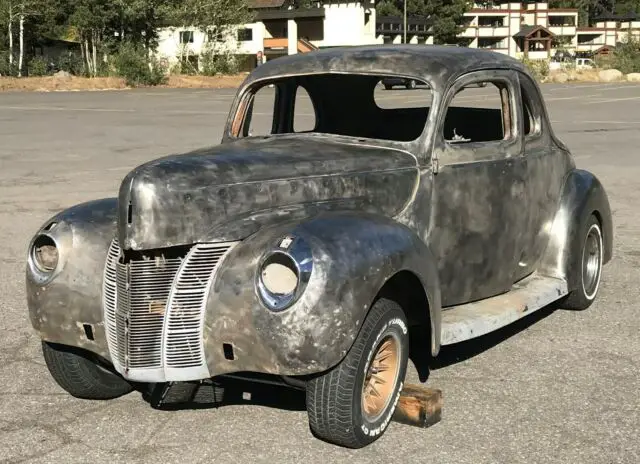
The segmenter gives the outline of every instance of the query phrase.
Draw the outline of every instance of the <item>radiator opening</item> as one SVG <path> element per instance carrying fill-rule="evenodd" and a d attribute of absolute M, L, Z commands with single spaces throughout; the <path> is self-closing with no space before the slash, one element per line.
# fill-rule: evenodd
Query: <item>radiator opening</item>
<path fill-rule="evenodd" d="M 225 359 L 230 360 L 234 360 L 235 358 L 234 354 L 233 347 L 232 345 L 228 343 L 224 343 L 223 346 L 223 350 L 225 358 Z"/>

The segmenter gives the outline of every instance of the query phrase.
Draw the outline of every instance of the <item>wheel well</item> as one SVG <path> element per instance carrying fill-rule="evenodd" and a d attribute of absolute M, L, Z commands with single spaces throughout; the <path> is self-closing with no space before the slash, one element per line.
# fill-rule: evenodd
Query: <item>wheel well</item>
<path fill-rule="evenodd" d="M 599 225 L 601 229 L 601 233 L 604 234 L 604 230 L 603 232 L 602 229 L 603 223 L 601 213 L 597 210 L 593 210 L 592 213 L 592 215 L 594 215 L 598 221 Z"/>
<path fill-rule="evenodd" d="M 387 298 L 394 301 L 400 305 L 407 319 L 409 326 L 410 356 L 421 378 L 425 380 L 428 375 L 428 363 L 431 353 L 431 325 L 428 298 L 423 285 L 419 278 L 411 271 L 403 270 L 396 274 L 385 283 L 376 298 Z"/>

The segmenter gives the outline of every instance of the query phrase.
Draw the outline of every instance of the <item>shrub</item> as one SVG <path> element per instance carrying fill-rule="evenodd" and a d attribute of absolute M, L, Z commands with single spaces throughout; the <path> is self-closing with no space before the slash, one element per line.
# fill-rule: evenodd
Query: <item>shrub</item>
<path fill-rule="evenodd" d="M 640 72 L 640 41 L 631 37 L 626 41 L 618 44 L 614 51 L 612 62 L 612 67 L 619 70 L 624 74 L 635 73 Z"/>
<path fill-rule="evenodd" d="M 202 74 L 209 76 L 214 76 L 220 74 L 234 74 L 238 72 L 239 64 L 235 56 L 227 50 L 217 50 L 212 47 L 208 47 L 202 52 L 201 57 Z"/>
<path fill-rule="evenodd" d="M 522 59 L 524 65 L 527 67 L 537 81 L 543 81 L 549 74 L 550 69 L 548 60 L 531 60 L 527 58 Z"/>
<path fill-rule="evenodd" d="M 166 81 L 166 73 L 164 67 L 161 66 L 158 61 L 148 56 L 146 50 L 137 48 L 129 44 L 123 44 L 114 57 L 113 64 L 117 75 L 124 78 L 127 85 L 134 87 L 139 86 L 153 86 L 161 84 Z"/>
<path fill-rule="evenodd" d="M 64 71 L 77 76 L 86 75 L 85 66 L 81 55 L 82 54 L 70 51 L 68 51 L 59 55 L 55 63 L 57 70 Z"/>
<path fill-rule="evenodd" d="M 2 51 L 0 54 L 0 76 L 10 76 L 14 77 L 17 76 L 18 72 L 17 60 L 14 59 L 14 63 L 12 64 L 9 63 L 9 52 Z"/>
<path fill-rule="evenodd" d="M 29 61 L 27 68 L 29 76 L 45 76 L 51 74 L 50 70 L 49 63 L 43 56 L 37 56 Z"/>

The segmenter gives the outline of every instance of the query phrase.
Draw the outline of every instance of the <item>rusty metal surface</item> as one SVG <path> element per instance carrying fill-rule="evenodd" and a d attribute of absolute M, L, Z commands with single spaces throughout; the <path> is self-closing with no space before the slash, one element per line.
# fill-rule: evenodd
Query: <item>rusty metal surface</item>
<path fill-rule="evenodd" d="M 43 340 L 83 348 L 110 360 L 106 337 L 102 311 L 102 295 L 103 273 L 109 245 L 115 233 L 116 221 L 116 198 L 109 198 L 80 204 L 57 214 L 43 224 L 36 235 L 43 233 L 51 237 L 57 243 L 60 256 L 58 267 L 50 281 L 46 282 L 40 281 L 33 272 L 31 266 L 27 265 L 26 278 L 27 301 L 31 323 Z M 94 340 L 88 340 L 82 324 L 91 324 L 93 328 Z M 54 227 L 47 231 L 43 230 L 50 227 L 55 222 Z"/>
<path fill-rule="evenodd" d="M 605 192 L 592 174 L 575 170 L 570 153 L 553 134 L 536 84 L 530 85 L 540 133 L 524 138 L 519 83 L 529 75 L 515 60 L 496 53 L 446 47 L 383 47 L 323 51 L 287 58 L 257 68 L 242 86 L 232 107 L 222 145 L 151 161 L 131 171 L 123 180 L 117 202 L 113 199 L 61 213 L 73 224 L 72 232 L 58 229 L 73 245 L 64 246 L 66 269 L 49 284 L 39 285 L 27 277 L 31 321 L 44 337 L 105 354 L 100 291 L 104 262 L 110 240 L 116 233 L 125 250 L 147 250 L 204 242 L 242 240 L 220 267 L 209 296 L 203 334 L 208 369 L 213 374 L 246 370 L 291 375 L 319 372 L 337 364 L 349 348 L 372 302 L 386 281 L 400 271 L 411 271 L 428 297 L 428 307 L 411 308 L 428 314 L 431 336 L 422 345 L 436 355 L 440 347 L 441 308 L 491 296 L 509 290 L 514 282 L 537 269 L 563 279 L 572 268 L 566 255 L 577 220 L 592 208 L 598 208 L 605 224 L 605 263 L 611 256 L 611 219 Z M 432 86 L 434 97 L 424 132 L 418 139 L 406 142 L 359 140 L 352 137 L 306 134 L 235 140 L 228 131 L 238 124 L 237 107 L 244 107 L 248 85 L 269 77 L 326 72 L 389 73 L 421 77 Z M 508 120 L 513 122 L 510 139 L 496 144 L 452 145 L 443 140 L 444 109 L 459 88 L 475 76 L 453 80 L 473 70 L 478 78 L 502 81 L 514 96 Z M 279 314 L 267 310 L 256 296 L 254 281 L 261 253 L 287 233 L 308 241 L 313 251 L 314 273 L 307 289 L 292 307 Z M 97 325 L 96 341 L 88 343 L 76 327 L 86 321 Z M 223 354 L 222 343 L 233 344 L 237 357 L 230 361 Z"/>

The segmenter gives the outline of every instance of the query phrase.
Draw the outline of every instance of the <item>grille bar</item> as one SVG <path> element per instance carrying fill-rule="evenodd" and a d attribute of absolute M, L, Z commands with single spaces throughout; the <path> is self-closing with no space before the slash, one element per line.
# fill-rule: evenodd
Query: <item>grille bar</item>
<path fill-rule="evenodd" d="M 105 265 L 103 281 L 103 305 L 105 329 L 107 337 L 107 343 L 114 367 L 119 371 L 122 369 L 123 358 L 119 356 L 118 336 L 116 318 L 117 296 L 116 269 L 116 265 L 119 258 L 120 250 L 117 239 L 113 239 L 109 248 Z"/>
<path fill-rule="evenodd" d="M 163 355 L 166 370 L 171 370 L 172 378 L 189 376 L 210 377 L 205 358 L 202 334 L 207 297 L 218 265 L 221 260 L 231 249 L 233 245 L 226 243 L 206 243 L 196 245 L 191 249 L 177 275 L 169 303 L 167 317 L 165 323 L 165 341 Z"/>

